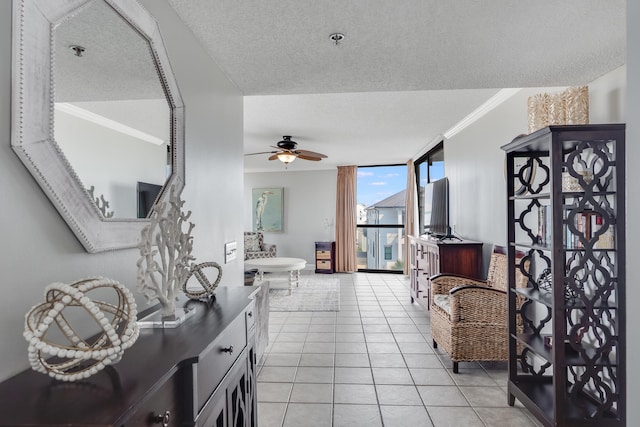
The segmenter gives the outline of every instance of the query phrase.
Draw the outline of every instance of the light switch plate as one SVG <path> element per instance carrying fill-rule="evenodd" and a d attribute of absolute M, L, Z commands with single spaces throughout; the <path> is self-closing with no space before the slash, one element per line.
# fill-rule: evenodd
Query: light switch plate
<path fill-rule="evenodd" d="M 230 241 L 232 242 L 225 243 L 225 264 L 228 263 L 233 260 L 236 259 L 237 253 L 237 242 L 235 241 Z"/>

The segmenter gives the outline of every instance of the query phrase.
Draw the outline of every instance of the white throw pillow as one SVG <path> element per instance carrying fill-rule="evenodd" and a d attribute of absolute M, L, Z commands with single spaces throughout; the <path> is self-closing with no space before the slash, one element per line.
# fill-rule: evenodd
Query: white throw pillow
<path fill-rule="evenodd" d="M 257 235 L 246 235 L 245 238 L 245 250 L 253 252 L 257 251 L 261 251 L 261 249 L 259 241 L 259 236 Z"/>

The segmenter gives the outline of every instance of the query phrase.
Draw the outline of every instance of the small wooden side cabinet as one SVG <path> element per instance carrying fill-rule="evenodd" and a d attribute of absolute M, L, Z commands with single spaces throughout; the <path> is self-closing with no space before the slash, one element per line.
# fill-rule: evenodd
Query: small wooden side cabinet
<path fill-rule="evenodd" d="M 335 272 L 335 242 L 315 242 L 315 260 L 316 266 L 315 273 L 326 273 L 331 274 Z"/>
<path fill-rule="evenodd" d="M 411 287 L 410 294 L 412 303 L 416 301 L 429 310 L 430 296 L 430 278 L 437 274 L 443 273 L 464 275 L 476 279 L 483 279 L 482 252 L 482 243 L 477 241 L 450 239 L 444 240 L 435 239 L 428 236 L 410 236 L 410 281 Z"/>

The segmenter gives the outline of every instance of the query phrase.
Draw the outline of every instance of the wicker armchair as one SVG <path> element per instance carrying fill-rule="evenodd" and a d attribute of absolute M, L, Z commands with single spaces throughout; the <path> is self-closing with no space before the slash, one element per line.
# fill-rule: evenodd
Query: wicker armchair
<path fill-rule="evenodd" d="M 457 275 L 439 274 L 431 278 L 431 331 L 434 349 L 439 345 L 450 357 L 453 362 L 453 372 L 458 374 L 458 363 L 462 361 L 497 361 L 508 360 L 507 273 L 507 261 L 506 248 L 495 246 L 492 253 L 486 281 L 480 281 Z M 517 269 L 517 287 L 525 287 L 528 279 Z"/>
<path fill-rule="evenodd" d="M 275 244 L 264 243 L 263 232 L 244 232 L 244 246 L 245 260 L 250 259 L 276 257 L 277 248 Z"/>

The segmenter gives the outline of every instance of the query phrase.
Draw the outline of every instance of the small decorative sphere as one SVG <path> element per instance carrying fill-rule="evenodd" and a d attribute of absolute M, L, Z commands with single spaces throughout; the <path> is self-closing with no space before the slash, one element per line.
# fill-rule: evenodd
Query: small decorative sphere
<path fill-rule="evenodd" d="M 222 277 L 222 268 L 217 262 L 204 262 L 192 266 L 183 284 L 183 292 L 191 299 L 207 299 L 215 294 L 215 290 L 219 283 Z M 217 270 L 216 278 L 212 283 L 202 270 L 206 268 L 213 268 Z M 200 287 L 189 287 L 188 283 L 191 276 L 195 276 Z"/>
<path fill-rule="evenodd" d="M 23 335 L 28 343 L 28 358 L 32 369 L 62 381 L 77 381 L 94 375 L 105 367 L 119 361 L 124 351 L 133 345 L 139 335 L 139 329 L 136 321 L 137 311 L 132 293 L 123 285 L 110 279 L 97 277 L 78 281 L 72 284 L 52 283 L 45 288 L 45 302 L 34 306 L 25 316 L 25 330 Z M 68 324 L 69 318 L 64 316 L 64 310 L 70 306 L 83 308 L 86 314 L 101 327 L 102 331 L 93 342 L 87 342 L 77 334 L 74 327 Z M 115 293 L 115 301 L 94 301 L 91 297 L 91 291 L 109 289 Z M 59 343 L 47 341 L 47 336 L 60 336 L 60 332 L 48 334 L 49 330 L 56 326 L 63 336 L 63 341 Z M 49 357 L 57 357 L 63 360 L 52 362 Z M 69 342 L 75 347 L 71 348 Z"/>

